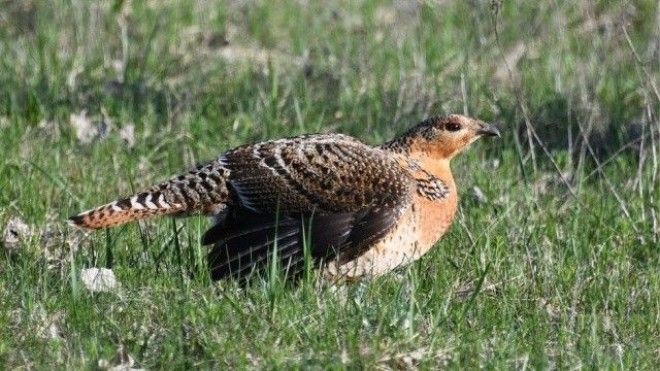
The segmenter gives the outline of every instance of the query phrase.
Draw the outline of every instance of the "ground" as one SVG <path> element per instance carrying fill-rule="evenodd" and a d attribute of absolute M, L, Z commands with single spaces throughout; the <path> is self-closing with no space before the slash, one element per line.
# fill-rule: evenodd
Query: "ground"
<path fill-rule="evenodd" d="M 276 4 L 256 1 L 196 2 L 176 1 L 36 2 L 5 2 L 0 9 L 0 225 L 4 230 L 0 257 L 0 368 L 83 368 L 125 366 L 149 368 L 301 367 L 312 366 L 383 368 L 656 368 L 660 362 L 660 195 L 658 158 L 660 154 L 660 10 L 656 1 L 539 1 L 410 1 L 395 5 L 382 1 L 320 3 L 300 0 Z M 153 221 L 85 235 L 66 226 L 65 217 L 164 179 L 241 143 L 311 132 L 337 131 L 377 144 L 430 115 L 462 112 L 499 125 L 503 139 L 477 143 L 453 164 L 461 198 L 460 211 L 450 233 L 421 261 L 380 279 L 339 287 L 328 285 L 311 273 L 299 286 L 284 285 L 278 277 L 265 277 L 244 290 L 231 282 L 214 285 L 208 280 L 200 237 L 209 222 L 202 218 Z M 103 282 L 90 283 L 90 273 L 104 274 Z"/>

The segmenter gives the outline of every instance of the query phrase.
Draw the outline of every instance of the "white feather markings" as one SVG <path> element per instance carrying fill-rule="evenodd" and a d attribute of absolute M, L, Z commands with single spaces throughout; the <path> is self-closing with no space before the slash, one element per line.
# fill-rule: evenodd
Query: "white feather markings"
<path fill-rule="evenodd" d="M 130 198 L 131 206 L 132 209 L 139 210 L 144 210 L 145 208 L 145 206 L 144 206 L 138 202 L 137 203 L 138 196 L 134 196 Z"/>
<path fill-rule="evenodd" d="M 152 201 L 153 199 L 153 194 L 149 194 L 145 197 L 144 204 L 147 209 L 153 209 L 151 210 L 159 209 L 159 207 Z"/>
<path fill-rule="evenodd" d="M 160 194 L 156 201 L 157 204 L 162 206 L 160 207 L 164 209 L 169 209 L 171 205 L 164 200 L 164 196 L 161 194 Z"/>

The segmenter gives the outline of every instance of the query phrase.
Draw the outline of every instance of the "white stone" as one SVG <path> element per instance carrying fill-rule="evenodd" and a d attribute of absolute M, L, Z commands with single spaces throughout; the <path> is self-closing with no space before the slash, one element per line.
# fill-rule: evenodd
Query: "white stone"
<path fill-rule="evenodd" d="M 117 280 L 112 270 L 105 268 L 89 268 L 81 270 L 81 280 L 87 289 L 92 292 L 110 292 L 119 288 L 120 284 Z"/>

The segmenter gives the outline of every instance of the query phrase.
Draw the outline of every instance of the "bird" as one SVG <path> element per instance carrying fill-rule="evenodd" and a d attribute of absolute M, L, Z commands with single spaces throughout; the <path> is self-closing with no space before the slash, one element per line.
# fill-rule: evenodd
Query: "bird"
<path fill-rule="evenodd" d="M 321 272 L 322 276 L 332 281 L 352 281 L 379 276 L 417 260 L 429 251 L 449 229 L 457 211 L 458 199 L 457 187 L 450 167 L 451 160 L 478 139 L 485 136 L 501 136 L 497 128 L 480 120 L 457 114 L 429 117 L 388 142 L 373 146 L 347 135 L 336 133 L 310 134 L 243 145 L 227 151 L 216 159 L 138 193 L 70 217 L 68 222 L 75 227 L 92 230 L 113 227 L 132 221 L 167 215 L 178 216 L 206 215 L 213 218 L 213 224 L 202 236 L 202 245 L 211 245 L 207 259 L 211 279 L 245 279 L 276 264 L 286 277 L 300 277 L 310 265 Z"/>

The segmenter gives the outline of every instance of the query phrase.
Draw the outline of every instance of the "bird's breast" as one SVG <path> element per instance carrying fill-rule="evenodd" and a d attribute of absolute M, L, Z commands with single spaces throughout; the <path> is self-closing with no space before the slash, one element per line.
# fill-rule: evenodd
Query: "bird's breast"
<path fill-rule="evenodd" d="M 385 237 L 356 259 L 340 265 L 330 264 L 326 269 L 325 274 L 334 280 L 338 278 L 355 279 L 367 276 L 379 276 L 396 268 L 410 263 L 418 259 L 429 251 L 440 239 L 450 227 L 457 208 L 457 199 L 454 188 L 451 193 L 441 200 L 433 200 L 417 195 L 413 196 L 413 202 L 401 217 L 395 228 Z"/>
<path fill-rule="evenodd" d="M 447 197 L 448 198 L 438 201 L 433 201 L 420 197 L 413 205 L 415 210 L 413 213 L 417 222 L 418 228 L 418 232 L 417 237 L 421 245 L 426 247 L 426 252 L 444 235 L 451 225 L 455 215 L 457 207 L 457 197 L 454 189 Z"/>

